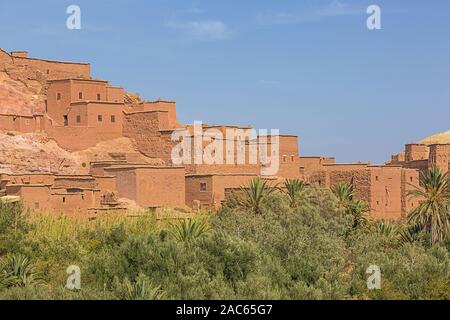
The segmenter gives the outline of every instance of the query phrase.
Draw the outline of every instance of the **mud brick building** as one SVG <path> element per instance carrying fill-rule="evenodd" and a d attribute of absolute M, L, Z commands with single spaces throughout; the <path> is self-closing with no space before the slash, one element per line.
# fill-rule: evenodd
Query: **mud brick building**
<path fill-rule="evenodd" d="M 110 85 L 108 81 L 91 78 L 91 66 L 86 63 L 63 62 L 32 58 L 24 51 L 8 52 L 0 49 L 0 132 L 12 136 L 34 135 L 47 142 L 54 141 L 62 151 L 74 156 L 72 168 L 64 158 L 58 167 L 50 170 L 41 167 L 25 172 L 11 168 L 3 169 L 0 162 L 0 195 L 21 197 L 26 206 L 35 210 L 59 212 L 81 216 L 92 216 L 101 211 L 126 210 L 129 200 L 143 208 L 157 209 L 167 207 L 217 209 L 230 193 L 254 178 L 263 175 L 268 166 L 259 158 L 254 162 L 249 161 L 251 147 L 255 147 L 258 153 L 263 136 L 246 137 L 243 154 L 244 162 L 227 163 L 228 158 L 238 159 L 237 149 L 227 149 L 227 131 L 246 132 L 252 128 L 229 125 L 214 126 L 202 123 L 200 130 L 205 133 L 214 130 L 223 134 L 221 156 L 224 160 L 218 164 L 203 163 L 197 164 L 192 160 L 190 164 L 176 165 L 171 156 L 176 143 L 172 138 L 174 133 L 183 130 L 193 137 L 194 126 L 182 124 L 178 119 L 176 102 L 168 100 L 145 101 L 119 87 Z M 375 218 L 404 219 L 415 204 L 406 197 L 408 190 L 418 185 L 419 171 L 425 171 L 434 164 L 445 170 L 449 169 L 450 143 L 423 143 L 407 145 L 404 152 L 394 156 L 386 165 L 375 166 L 367 163 L 339 164 L 333 157 L 312 157 L 300 156 L 298 136 L 281 134 L 269 139 L 266 153 L 280 164 L 277 171 L 264 178 L 282 182 L 286 178 L 297 178 L 328 188 L 340 182 L 352 183 L 359 197 L 367 201 Z M 128 139 L 133 150 L 113 150 L 118 139 Z M 100 144 L 111 146 L 111 151 L 97 152 Z M 72 174 L 61 172 L 61 168 L 72 169 Z M 209 142 L 202 141 L 202 147 L 206 147 Z"/>

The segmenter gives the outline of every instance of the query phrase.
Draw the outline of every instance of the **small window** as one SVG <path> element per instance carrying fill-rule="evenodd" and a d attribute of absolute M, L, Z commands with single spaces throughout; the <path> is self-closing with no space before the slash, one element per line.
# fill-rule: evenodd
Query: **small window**
<path fill-rule="evenodd" d="M 378 180 L 379 182 L 379 177 L 378 176 L 375 177 L 377 182 Z"/>
<path fill-rule="evenodd" d="M 47 74 L 50 74 L 50 70 L 48 68 L 46 71 Z"/>
<path fill-rule="evenodd" d="M 62 95 L 61 93 L 57 93 L 57 98 L 58 102 L 60 99 L 61 101 Z"/>
<path fill-rule="evenodd" d="M 82 116 L 78 115 L 76 117 L 76 122 L 79 123 L 81 122 L 81 117 Z"/>
<path fill-rule="evenodd" d="M 81 92 L 79 92 L 79 99 L 83 99 L 83 93 Z"/>
<path fill-rule="evenodd" d="M 64 203 L 66 202 L 66 198 L 64 196 L 62 199 L 63 204 Z"/>
<path fill-rule="evenodd" d="M 287 156 L 285 155 L 283 155 L 283 162 L 286 162 L 287 160 Z"/>
<path fill-rule="evenodd" d="M 207 189 L 207 184 L 205 183 L 200 183 L 200 191 L 206 191 Z"/>
<path fill-rule="evenodd" d="M 98 115 L 98 122 L 102 122 L 103 120 L 103 119 L 102 115 Z"/>
<path fill-rule="evenodd" d="M 111 122 L 113 123 L 117 122 L 116 121 L 115 115 L 111 115 Z"/>
<path fill-rule="evenodd" d="M 292 155 L 291 158 L 291 162 L 294 162 L 295 157 Z"/>
<path fill-rule="evenodd" d="M 100 101 L 101 99 L 101 94 L 98 93 L 97 96 L 97 100 Z"/>
<path fill-rule="evenodd" d="M 68 126 L 68 117 L 69 116 L 65 115 L 63 117 L 64 122 L 64 126 Z"/>
<path fill-rule="evenodd" d="M 413 177 L 410 177 L 410 182 L 413 182 Z"/>

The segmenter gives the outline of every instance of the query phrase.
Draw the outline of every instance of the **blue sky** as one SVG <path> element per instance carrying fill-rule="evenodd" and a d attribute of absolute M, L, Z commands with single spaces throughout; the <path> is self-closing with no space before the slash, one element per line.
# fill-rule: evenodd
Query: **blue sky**
<path fill-rule="evenodd" d="M 251 124 L 258 128 L 279 128 L 283 133 L 299 135 L 301 155 L 336 156 L 340 162 L 361 161 L 384 162 L 392 153 L 402 150 L 404 144 L 450 128 L 450 2 L 446 0 L 369 0 L 264 0 L 146 1 L 142 0 L 40 1 L 0 0 L 0 47 L 9 50 L 28 50 L 32 56 L 52 59 L 91 62 L 94 77 L 108 80 L 148 99 L 164 98 L 177 100 L 179 117 L 185 124 L 200 120 L 213 124 Z M 370 31 L 366 28 L 366 8 L 372 3 L 382 8 L 382 30 Z M 78 4 L 82 11 L 82 30 L 66 30 L 66 9 L 69 4 Z"/>

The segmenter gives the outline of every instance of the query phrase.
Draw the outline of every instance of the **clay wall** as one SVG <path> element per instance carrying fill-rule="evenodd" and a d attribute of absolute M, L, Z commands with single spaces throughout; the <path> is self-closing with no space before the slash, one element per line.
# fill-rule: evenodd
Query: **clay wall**
<path fill-rule="evenodd" d="M 140 152 L 149 157 L 155 158 L 159 158 L 168 163 L 171 159 L 171 154 L 175 143 L 171 141 L 171 137 L 172 131 L 161 131 L 161 125 L 167 118 L 167 112 L 161 111 L 145 111 L 143 112 L 133 112 L 129 113 L 125 112 L 123 123 L 123 136 L 130 138 L 135 142 L 137 147 Z"/>
<path fill-rule="evenodd" d="M 54 188 L 67 189 L 95 189 L 96 187 L 96 182 L 94 177 L 90 176 L 56 176 L 53 186 Z"/>
<path fill-rule="evenodd" d="M 327 173 L 326 180 L 326 186 L 331 187 L 339 183 L 345 182 L 350 183 L 354 186 L 355 193 L 355 197 L 366 201 L 370 206 L 371 198 L 370 194 L 371 186 L 371 178 L 370 171 L 367 166 L 367 164 L 344 164 L 340 165 L 338 164 L 336 165 L 325 165 Z"/>
<path fill-rule="evenodd" d="M 115 87 L 109 86 L 107 87 L 106 88 L 106 101 L 110 102 L 123 103 L 124 103 L 124 99 L 125 93 L 124 89 L 121 87 Z"/>
<path fill-rule="evenodd" d="M 126 165 L 128 161 L 124 160 L 108 160 L 104 161 L 95 161 L 90 163 L 90 169 L 89 174 L 93 175 L 94 176 L 105 176 L 105 168 L 108 168 L 115 165 Z"/>
<path fill-rule="evenodd" d="M 242 174 L 240 175 L 216 175 L 212 176 L 213 192 L 212 196 L 213 202 L 212 204 L 214 208 L 219 208 L 222 204 L 222 203 L 226 198 L 226 189 L 238 189 L 247 185 L 252 179 L 256 178 L 256 175 L 246 174 Z"/>
<path fill-rule="evenodd" d="M 371 215 L 376 218 L 395 220 L 402 220 L 402 167 L 370 167 L 371 174 L 370 181 L 371 181 L 370 198 Z"/>
<path fill-rule="evenodd" d="M 51 207 L 52 211 L 56 213 L 62 213 L 78 215 L 82 215 L 87 213 L 89 209 L 101 206 L 100 205 L 99 196 L 100 191 L 98 190 L 88 189 L 80 191 L 73 191 L 65 189 L 56 188 L 52 188 L 50 197 Z"/>
<path fill-rule="evenodd" d="M 184 176 L 185 172 L 183 167 L 158 167 L 142 165 L 130 165 L 128 166 L 114 166 L 104 169 L 105 173 L 116 177 L 116 182 L 119 197 L 127 198 L 135 201 L 138 205 L 149 208 L 185 206 L 185 185 Z"/>
<path fill-rule="evenodd" d="M 405 223 L 409 214 L 418 204 L 420 200 L 412 198 L 413 197 L 408 196 L 408 192 L 417 188 L 421 185 L 419 181 L 420 175 L 419 170 L 415 169 L 411 169 L 403 168 L 402 171 L 402 182 L 401 191 L 402 189 L 401 199 L 402 207 L 401 218 Z"/>
<path fill-rule="evenodd" d="M 51 174 L 2 174 L 1 176 L 0 174 L 0 179 L 11 185 L 28 185 L 39 184 L 44 185 L 53 184 L 55 180 L 55 176 Z"/>
<path fill-rule="evenodd" d="M 117 193 L 119 198 L 125 198 L 133 200 L 137 199 L 136 173 L 135 169 L 130 167 L 112 167 L 106 168 L 104 170 L 106 174 L 116 177 L 116 187 Z"/>
<path fill-rule="evenodd" d="M 186 201 L 186 205 L 190 207 L 194 207 L 194 202 L 198 201 L 201 207 L 209 210 L 212 206 L 213 200 L 213 194 L 212 175 L 187 175 L 185 179 Z"/>
<path fill-rule="evenodd" d="M 426 145 L 422 144 L 407 144 L 405 147 L 405 161 L 407 162 L 419 160 L 423 160 L 428 159 L 428 148 Z"/>
<path fill-rule="evenodd" d="M 251 179 L 257 177 L 257 175 L 247 174 L 195 174 L 186 176 L 186 204 L 192 208 L 197 201 L 201 207 L 207 209 L 219 208 L 224 200 L 226 199 L 226 190 L 233 189 L 238 189 L 248 184 Z"/>
<path fill-rule="evenodd" d="M 161 167 L 145 168 L 144 167 L 136 169 L 137 199 L 137 203 L 145 207 L 185 207 L 185 172 L 183 167 Z"/>
<path fill-rule="evenodd" d="M 117 186 L 116 188 L 117 183 L 116 178 L 115 176 L 95 176 L 95 188 L 103 191 L 110 192 L 116 192 Z"/>
<path fill-rule="evenodd" d="M 163 124 L 160 128 L 162 130 L 168 130 L 177 128 L 182 125 L 178 122 L 176 110 L 176 102 L 170 101 L 156 100 L 158 101 L 147 101 L 142 103 L 134 109 L 137 111 L 163 111 L 167 113 L 167 122 Z"/>
<path fill-rule="evenodd" d="M 90 65 L 88 64 L 76 63 L 53 61 L 32 58 L 16 56 L 12 58 L 12 63 L 17 66 L 23 66 L 29 69 L 33 69 L 38 70 L 52 79 L 75 78 L 90 79 Z"/>
<path fill-rule="evenodd" d="M 25 185 L 16 184 L 14 185 L 6 185 L 6 191 L 8 195 L 17 196 L 21 197 L 26 208 L 39 210 L 42 211 L 46 211 L 54 208 L 52 207 L 50 185 L 39 185 L 41 184 Z"/>
<path fill-rule="evenodd" d="M 70 104 L 72 103 L 72 99 L 70 87 L 70 79 L 65 81 L 58 81 L 50 83 L 47 92 L 47 101 L 46 112 L 49 117 L 53 120 L 53 125 L 64 125 L 64 117 L 68 112 Z"/>
<path fill-rule="evenodd" d="M 437 145 L 432 145 L 430 146 L 430 150 L 429 167 L 433 166 L 434 165 L 436 166 L 444 172 L 448 172 L 449 170 L 450 154 L 450 144 L 435 144 Z"/>
<path fill-rule="evenodd" d="M 71 152 L 76 151 L 84 150 L 90 147 L 95 146 L 98 141 L 96 135 L 98 130 L 94 127 L 83 127 L 57 126 L 53 126 L 47 122 L 46 123 L 45 130 L 49 137 L 55 140 L 60 147 Z"/>
<path fill-rule="evenodd" d="M 14 131 L 22 133 L 28 133 L 39 132 L 43 130 L 43 116 L 39 115 L 30 116 L 12 115 L 0 114 L 0 130 L 5 131 Z"/>

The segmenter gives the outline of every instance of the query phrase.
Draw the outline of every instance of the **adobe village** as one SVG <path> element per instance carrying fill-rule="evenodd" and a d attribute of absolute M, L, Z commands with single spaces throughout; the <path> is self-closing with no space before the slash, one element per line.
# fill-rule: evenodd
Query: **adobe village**
<path fill-rule="evenodd" d="M 27 52 L 7 52 L 0 49 L 0 196 L 3 201 L 21 201 L 30 209 L 92 218 L 100 212 L 120 210 L 136 207 L 158 211 L 162 208 L 182 208 L 186 210 L 215 209 L 233 192 L 260 175 L 265 165 L 261 161 L 251 164 L 202 164 L 176 165 L 172 158 L 172 151 L 176 143 L 170 138 L 177 129 L 193 131 L 193 126 L 180 123 L 177 117 L 175 101 L 146 101 L 120 87 L 111 86 L 107 81 L 91 78 L 89 64 L 43 60 L 29 57 Z M 419 185 L 419 171 L 425 172 L 434 165 L 447 172 L 450 160 L 450 132 L 431 137 L 419 143 L 406 145 L 404 152 L 395 155 L 384 165 L 372 165 L 368 163 L 339 163 L 332 157 L 308 157 L 300 155 L 298 137 L 280 134 L 276 137 L 279 143 L 279 169 L 276 174 L 262 177 L 274 183 L 290 179 L 297 179 L 328 188 L 342 182 L 351 183 L 358 197 L 369 204 L 371 217 L 405 221 L 409 211 L 418 204 L 407 196 L 409 190 Z M 202 130 L 215 129 L 224 133 L 228 130 L 249 129 L 227 125 L 214 127 L 203 123 Z"/>

